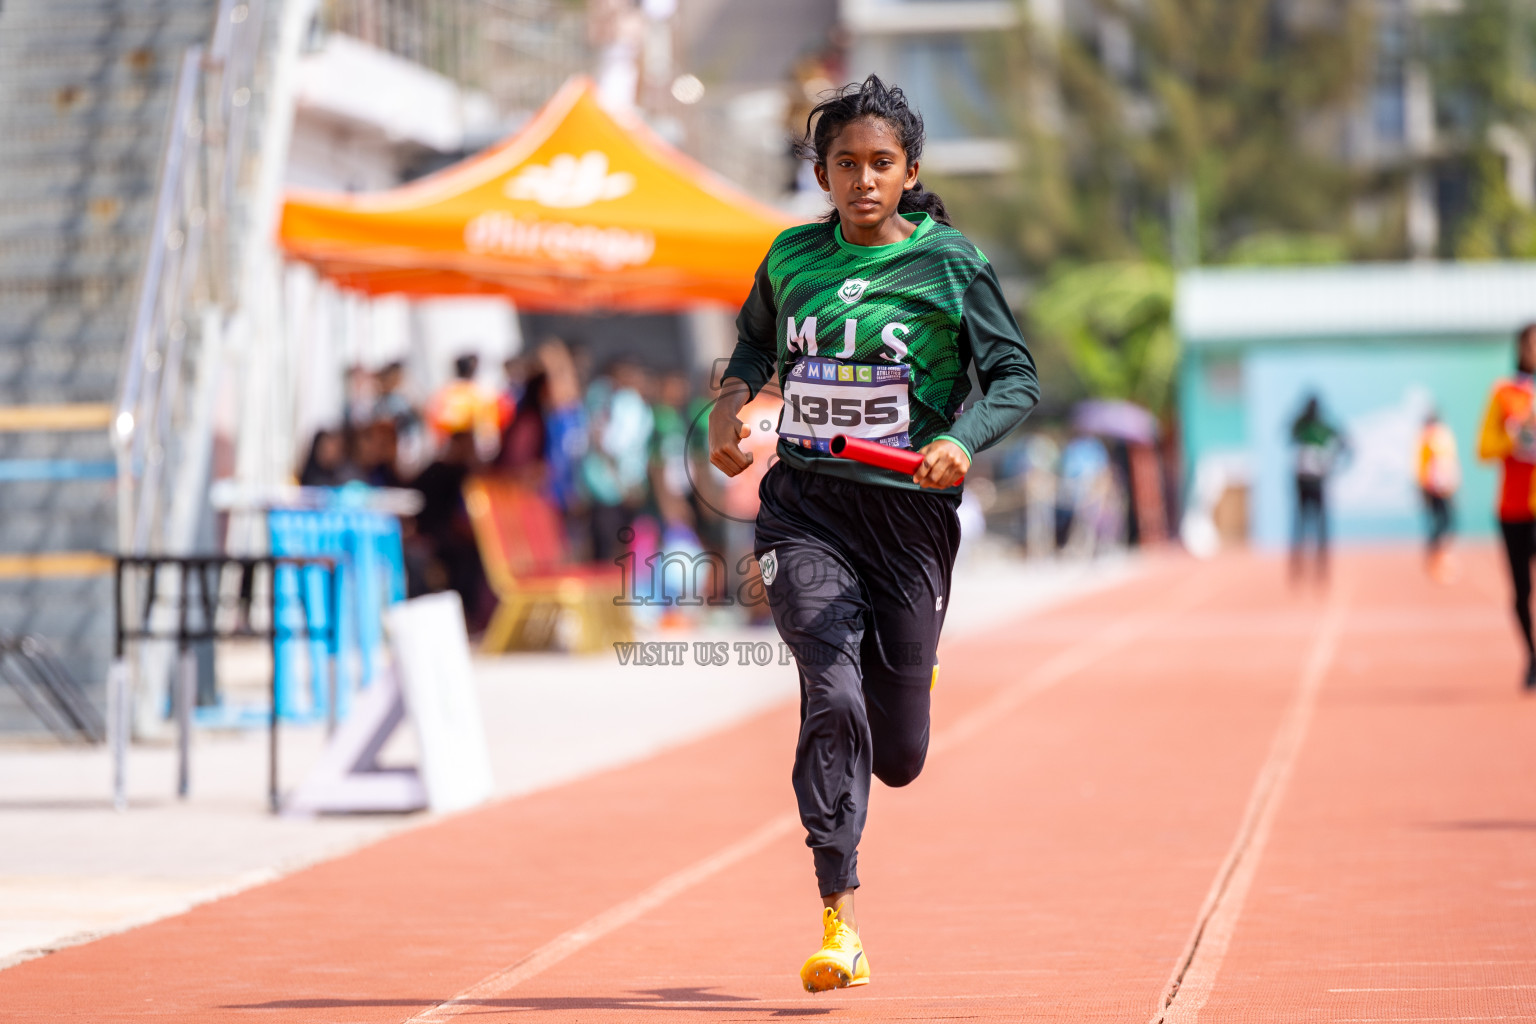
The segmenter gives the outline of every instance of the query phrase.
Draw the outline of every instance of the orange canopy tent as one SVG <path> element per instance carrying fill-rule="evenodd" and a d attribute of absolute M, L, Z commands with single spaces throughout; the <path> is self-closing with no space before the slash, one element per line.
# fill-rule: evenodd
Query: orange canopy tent
<path fill-rule="evenodd" d="M 621 118 L 601 108 L 590 80 L 574 78 L 518 133 L 478 155 L 428 177 L 382 193 L 348 195 L 295 190 L 285 199 L 279 242 L 289 257 L 306 262 L 341 287 L 373 294 L 400 293 L 413 295 L 504 294 L 529 311 L 670 310 L 707 300 L 737 305 L 746 297 L 755 270 L 776 234 L 794 222 L 774 209 L 754 201 L 671 148 L 636 119 Z"/>

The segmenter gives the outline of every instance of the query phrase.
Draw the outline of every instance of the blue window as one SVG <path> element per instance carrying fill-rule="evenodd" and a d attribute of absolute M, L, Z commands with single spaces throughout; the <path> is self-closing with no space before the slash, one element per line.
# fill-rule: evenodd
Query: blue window
<path fill-rule="evenodd" d="M 1380 141 L 1403 142 L 1407 135 L 1406 70 L 1407 44 L 1406 27 L 1401 17 L 1385 13 L 1379 21 L 1376 40 L 1375 73 L 1371 93 L 1371 114 L 1374 133 Z"/>
<path fill-rule="evenodd" d="M 896 36 L 869 40 L 858 48 L 854 63 L 863 74 L 865 69 L 876 72 L 889 83 L 899 85 L 922 114 L 929 140 L 941 141 L 999 137 L 1005 129 L 997 104 L 984 82 L 978 66 L 978 40 L 961 34 Z"/>

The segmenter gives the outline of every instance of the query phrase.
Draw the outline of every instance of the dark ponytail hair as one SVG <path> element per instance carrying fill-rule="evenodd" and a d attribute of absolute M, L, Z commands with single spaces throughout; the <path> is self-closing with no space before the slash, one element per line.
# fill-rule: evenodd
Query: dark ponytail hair
<path fill-rule="evenodd" d="M 805 136 L 794 143 L 795 155 L 825 167 L 830 146 L 845 126 L 862 118 L 876 118 L 885 122 L 897 136 L 910 166 L 920 159 L 925 138 L 925 130 L 921 115 L 909 106 L 902 90 L 896 86 L 887 87 L 878 76 L 872 74 L 861 83 L 847 85 L 815 106 L 808 116 Z M 898 205 L 898 213 L 925 212 L 935 220 L 946 225 L 951 223 L 943 201 L 937 194 L 926 191 L 919 180 L 911 189 L 903 192 Z M 835 224 L 840 217 L 834 207 L 824 219 Z"/>

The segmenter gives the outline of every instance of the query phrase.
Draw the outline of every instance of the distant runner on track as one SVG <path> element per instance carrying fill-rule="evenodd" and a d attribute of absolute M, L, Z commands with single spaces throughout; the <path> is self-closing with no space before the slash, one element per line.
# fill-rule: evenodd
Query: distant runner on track
<path fill-rule="evenodd" d="M 1454 529 L 1454 496 L 1460 485 L 1461 475 L 1455 437 L 1449 426 L 1441 420 L 1437 412 L 1430 411 L 1420 435 L 1418 447 L 1418 478 L 1429 522 L 1426 551 L 1428 572 L 1433 580 L 1443 583 L 1452 582 L 1456 574 L 1456 562 L 1448 547 L 1448 540 Z"/>
<path fill-rule="evenodd" d="M 1536 690 L 1536 647 L 1533 643 L 1531 607 L 1531 560 L 1536 551 L 1536 408 L 1532 408 L 1536 390 L 1532 376 L 1536 371 L 1536 324 L 1525 325 L 1517 334 L 1517 374 L 1511 379 L 1498 381 L 1490 395 L 1479 439 L 1479 458 L 1503 462 L 1498 517 L 1511 572 L 1515 614 L 1520 627 L 1528 661 L 1524 679 L 1525 690 Z"/>
<path fill-rule="evenodd" d="M 1294 470 L 1296 501 L 1293 525 L 1290 567 L 1292 583 L 1299 582 L 1303 574 L 1306 536 L 1310 531 L 1315 538 L 1315 576 L 1320 583 L 1327 580 L 1329 557 L 1328 524 L 1325 496 L 1326 480 L 1348 448 L 1340 433 L 1323 416 L 1318 395 L 1308 395 L 1302 411 L 1291 427 L 1291 441 L 1295 449 Z"/>
<path fill-rule="evenodd" d="M 823 946 L 801 967 L 800 980 L 809 992 L 869 983 L 854 911 L 857 854 L 873 774 L 889 786 L 904 786 L 920 774 L 928 748 L 930 691 L 937 678 L 936 652 L 960 533 L 956 510 L 973 455 L 1015 430 L 1039 399 L 1035 366 L 985 255 L 950 225 L 943 203 L 917 181 L 924 123 L 900 92 L 872 76 L 813 108 L 801 149 L 835 208 L 823 221 L 788 229 L 773 242 L 737 321 L 738 341 L 708 425 L 712 464 L 733 477 L 752 462 L 739 443 L 752 432 L 737 413 L 776 373 L 784 394 L 776 462 L 761 484 L 755 550 L 777 629 L 796 654 L 801 685 L 801 726 L 792 778 L 823 901 Z M 828 456 L 829 441 L 838 434 L 920 451 L 924 461 L 911 476 Z M 986 397 L 958 418 L 973 361 Z"/>

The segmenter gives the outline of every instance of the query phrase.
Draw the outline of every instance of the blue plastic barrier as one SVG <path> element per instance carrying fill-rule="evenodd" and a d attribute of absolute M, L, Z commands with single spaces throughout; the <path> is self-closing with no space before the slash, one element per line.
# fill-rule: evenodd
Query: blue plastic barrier
<path fill-rule="evenodd" d="M 405 575 L 400 525 L 396 516 L 355 506 L 367 495 L 350 488 L 335 490 L 335 506 L 320 510 L 274 509 L 267 514 L 273 555 L 320 555 L 337 559 L 339 566 L 339 653 L 337 667 L 335 720 L 345 718 L 353 690 L 369 685 L 374 678 L 383 642 L 381 615 L 383 608 L 405 598 Z M 314 636 L 329 628 L 325 573 L 319 570 L 282 567 L 276 577 L 276 611 L 279 622 L 290 628 L 276 642 L 276 687 L 278 716 L 290 721 L 307 721 L 325 717 L 330 712 L 326 671 L 303 672 L 302 645 L 308 643 L 308 664 L 316 669 L 325 667 L 329 656 L 325 639 L 306 640 L 294 635 L 305 624 Z"/>

